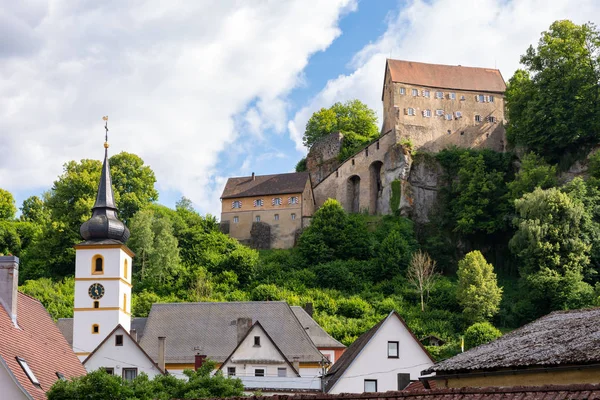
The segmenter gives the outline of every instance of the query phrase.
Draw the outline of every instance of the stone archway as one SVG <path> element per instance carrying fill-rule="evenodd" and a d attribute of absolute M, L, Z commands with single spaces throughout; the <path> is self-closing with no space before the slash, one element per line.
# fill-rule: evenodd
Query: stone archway
<path fill-rule="evenodd" d="M 348 178 L 347 185 L 347 197 L 348 211 L 354 213 L 360 212 L 360 178 L 358 175 L 354 175 Z"/>
<path fill-rule="evenodd" d="M 379 205 L 379 201 L 383 187 L 382 182 L 382 169 L 383 163 L 380 161 L 374 161 L 369 167 L 369 178 L 370 188 L 369 192 L 370 196 L 369 203 L 369 211 L 371 215 L 375 215 L 381 212 Z"/>

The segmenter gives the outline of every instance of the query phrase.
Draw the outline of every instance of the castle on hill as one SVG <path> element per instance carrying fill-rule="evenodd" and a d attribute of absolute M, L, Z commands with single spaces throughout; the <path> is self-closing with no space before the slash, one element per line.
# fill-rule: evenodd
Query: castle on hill
<path fill-rule="evenodd" d="M 315 143 L 307 155 L 307 173 L 295 173 L 229 178 L 223 191 L 221 221 L 222 230 L 237 239 L 256 248 L 292 248 L 299 234 L 310 222 L 313 213 L 329 198 L 337 199 L 347 212 L 367 212 L 372 215 L 391 214 L 397 210 L 419 222 L 425 222 L 437 198 L 438 183 L 441 173 L 438 166 L 413 160 L 411 151 L 436 152 L 451 146 L 467 148 L 485 148 L 501 152 L 505 151 L 506 137 L 504 126 L 504 95 L 506 84 L 499 70 L 493 69 L 433 64 L 387 59 L 382 89 L 383 119 L 381 134 L 378 139 L 358 151 L 351 157 L 340 163 L 338 157 L 343 143 L 343 133 L 335 132 Z"/>

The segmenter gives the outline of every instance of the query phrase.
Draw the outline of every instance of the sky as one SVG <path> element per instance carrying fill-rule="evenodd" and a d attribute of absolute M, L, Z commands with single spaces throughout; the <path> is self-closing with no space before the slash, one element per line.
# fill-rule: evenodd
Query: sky
<path fill-rule="evenodd" d="M 156 173 L 159 203 L 172 207 L 183 196 L 188 197 L 200 213 L 220 214 L 220 195 L 228 177 L 290 172 L 307 151 L 302 145 L 303 128 L 313 112 L 337 102 L 358 98 L 376 111 L 381 122 L 381 91 L 386 58 L 445 64 L 498 68 L 507 82 L 519 65 L 519 58 L 555 20 L 570 19 L 579 24 L 589 21 L 600 24 L 600 0 L 347 0 L 129 0 L 46 0 L 0 0 L 0 188 L 11 191 L 19 207 L 25 198 L 49 190 L 68 160 L 102 159 L 104 135 L 102 116 L 109 115 L 110 155 L 125 151 L 139 155 Z"/>

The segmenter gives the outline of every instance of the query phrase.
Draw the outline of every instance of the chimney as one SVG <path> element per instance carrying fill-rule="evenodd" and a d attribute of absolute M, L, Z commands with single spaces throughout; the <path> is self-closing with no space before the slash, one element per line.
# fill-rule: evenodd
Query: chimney
<path fill-rule="evenodd" d="M 134 328 L 130 330 L 130 335 L 135 342 L 139 341 L 138 340 L 137 335 L 137 330 Z"/>
<path fill-rule="evenodd" d="M 314 310 L 312 301 L 310 302 L 305 304 L 304 309 L 308 315 L 312 318 Z"/>
<path fill-rule="evenodd" d="M 237 319 L 236 323 L 237 329 L 237 339 L 238 345 L 250 329 L 252 325 L 252 319 L 250 318 L 246 318 L 242 317 Z"/>
<path fill-rule="evenodd" d="M 19 259 L 14 256 L 0 256 L 0 303 L 9 315 L 14 325 L 17 326 L 17 307 L 18 285 L 18 277 Z"/>
<path fill-rule="evenodd" d="M 162 336 L 158 338 L 159 345 L 158 348 L 158 364 L 159 368 L 163 371 L 165 371 L 165 361 L 166 341 L 166 337 Z"/>
<path fill-rule="evenodd" d="M 205 355 L 196 354 L 195 357 L 194 370 L 196 371 L 200 368 L 201 368 L 205 361 L 207 356 Z"/>
<path fill-rule="evenodd" d="M 255 179 L 255 174 L 256 173 L 252 172 L 252 178 L 253 182 Z"/>

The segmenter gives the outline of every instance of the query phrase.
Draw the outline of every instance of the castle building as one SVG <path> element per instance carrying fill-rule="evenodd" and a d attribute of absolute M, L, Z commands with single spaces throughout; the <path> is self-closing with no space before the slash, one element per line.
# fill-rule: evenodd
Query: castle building
<path fill-rule="evenodd" d="M 229 178 L 222 193 L 221 230 L 244 244 L 248 244 L 255 248 L 289 248 L 294 246 L 297 234 L 308 224 L 314 211 L 314 201 L 310 177 L 308 172 L 268 175 L 257 175 Z"/>

